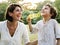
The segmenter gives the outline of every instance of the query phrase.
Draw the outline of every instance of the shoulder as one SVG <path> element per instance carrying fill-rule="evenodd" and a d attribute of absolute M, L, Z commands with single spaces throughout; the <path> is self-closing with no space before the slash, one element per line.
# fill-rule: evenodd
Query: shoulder
<path fill-rule="evenodd" d="M 19 23 L 19 26 L 24 27 L 25 27 L 25 24 L 21 22 L 17 22 Z"/>
<path fill-rule="evenodd" d="M 6 21 L 1 21 L 0 24 L 0 32 L 3 26 L 4 27 Z"/>
<path fill-rule="evenodd" d="M 43 21 L 44 20 L 40 20 L 35 24 L 41 24 Z"/>
<path fill-rule="evenodd" d="M 1 21 L 0 24 L 1 26 L 5 24 L 6 23 L 6 19 L 5 21 Z"/>
<path fill-rule="evenodd" d="M 18 22 L 19 24 L 19 28 L 23 29 L 22 30 L 22 32 L 26 31 L 27 29 L 26 25 L 24 23 L 20 22 Z"/>
<path fill-rule="evenodd" d="M 53 19 L 51 19 L 51 22 L 56 23 L 58 23 L 57 20 Z"/>
<path fill-rule="evenodd" d="M 58 25 L 58 24 L 57 20 L 53 19 L 52 19 L 48 22 L 50 22 L 50 24 L 54 25 Z"/>

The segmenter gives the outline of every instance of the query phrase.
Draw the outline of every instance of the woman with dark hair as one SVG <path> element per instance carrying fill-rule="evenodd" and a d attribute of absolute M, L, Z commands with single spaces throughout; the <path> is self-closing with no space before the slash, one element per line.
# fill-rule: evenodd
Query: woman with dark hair
<path fill-rule="evenodd" d="M 24 45 L 33 45 L 31 44 L 30 43 L 28 33 L 28 31 L 25 25 L 21 22 L 18 22 L 21 20 L 22 14 L 22 9 L 20 5 L 16 4 L 12 4 L 10 5 L 9 5 L 6 11 L 5 18 L 6 16 L 6 21 L 1 22 L 0 25 L 0 35 L 1 33 L 0 40 L 0 45 L 22 45 L 22 39 L 24 41 Z M 32 43 L 33 43 L 33 42 L 32 41 Z"/>
<path fill-rule="evenodd" d="M 35 33 L 38 32 L 38 45 L 57 45 L 55 44 L 60 45 L 60 30 L 58 24 L 58 23 L 55 19 L 55 18 L 57 14 L 57 13 L 54 7 L 49 4 L 45 4 L 47 5 L 44 5 L 41 11 L 41 15 L 43 18 L 43 19 L 37 22 L 34 27 L 33 27 L 31 23 L 31 19 L 29 18 L 27 18 L 27 20 L 30 30 L 31 33 Z M 57 39 L 57 44 L 56 42 Z"/>

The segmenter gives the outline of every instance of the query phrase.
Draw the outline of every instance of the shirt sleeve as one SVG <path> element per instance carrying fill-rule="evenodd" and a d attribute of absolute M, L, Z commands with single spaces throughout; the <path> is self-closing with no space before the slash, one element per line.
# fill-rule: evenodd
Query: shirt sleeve
<path fill-rule="evenodd" d="M 28 31 L 26 26 L 24 26 L 23 33 L 24 44 L 26 45 L 29 41 L 30 42 L 28 34 Z"/>
<path fill-rule="evenodd" d="M 56 38 L 60 38 L 60 27 L 57 21 L 55 21 L 55 29 L 54 27 L 55 31 L 55 34 Z"/>
<path fill-rule="evenodd" d="M 32 26 L 32 32 L 30 33 L 37 33 L 39 29 L 39 23 L 37 22 L 36 24 Z"/>

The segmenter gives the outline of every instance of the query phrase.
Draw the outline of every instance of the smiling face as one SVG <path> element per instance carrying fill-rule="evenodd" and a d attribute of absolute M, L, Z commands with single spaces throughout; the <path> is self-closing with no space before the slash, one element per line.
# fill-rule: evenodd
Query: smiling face
<path fill-rule="evenodd" d="M 41 16 L 46 17 L 51 17 L 50 11 L 50 7 L 47 6 L 43 6 L 42 10 L 41 11 Z"/>
<path fill-rule="evenodd" d="M 21 19 L 22 13 L 22 9 L 20 5 L 16 4 L 13 4 L 9 5 L 9 6 L 6 11 L 6 19 L 11 22 L 15 21 L 19 21 Z"/>
<path fill-rule="evenodd" d="M 50 4 L 46 4 L 45 7 L 44 5 L 41 11 L 41 16 L 43 16 L 43 18 L 48 18 L 55 19 L 55 18 L 57 14 L 56 8 L 54 7 Z"/>
<path fill-rule="evenodd" d="M 11 14 L 11 16 L 13 19 L 13 21 L 19 21 L 20 20 L 22 16 L 22 12 L 20 7 L 17 6 Z"/>

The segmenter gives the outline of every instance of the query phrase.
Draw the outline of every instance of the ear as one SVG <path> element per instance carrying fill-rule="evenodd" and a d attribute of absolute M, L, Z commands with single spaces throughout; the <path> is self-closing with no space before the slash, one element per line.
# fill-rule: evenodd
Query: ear
<path fill-rule="evenodd" d="M 55 13 L 52 13 L 52 17 L 54 14 Z"/>
<path fill-rule="evenodd" d="M 13 15 L 10 11 L 9 14 L 11 17 Z"/>

